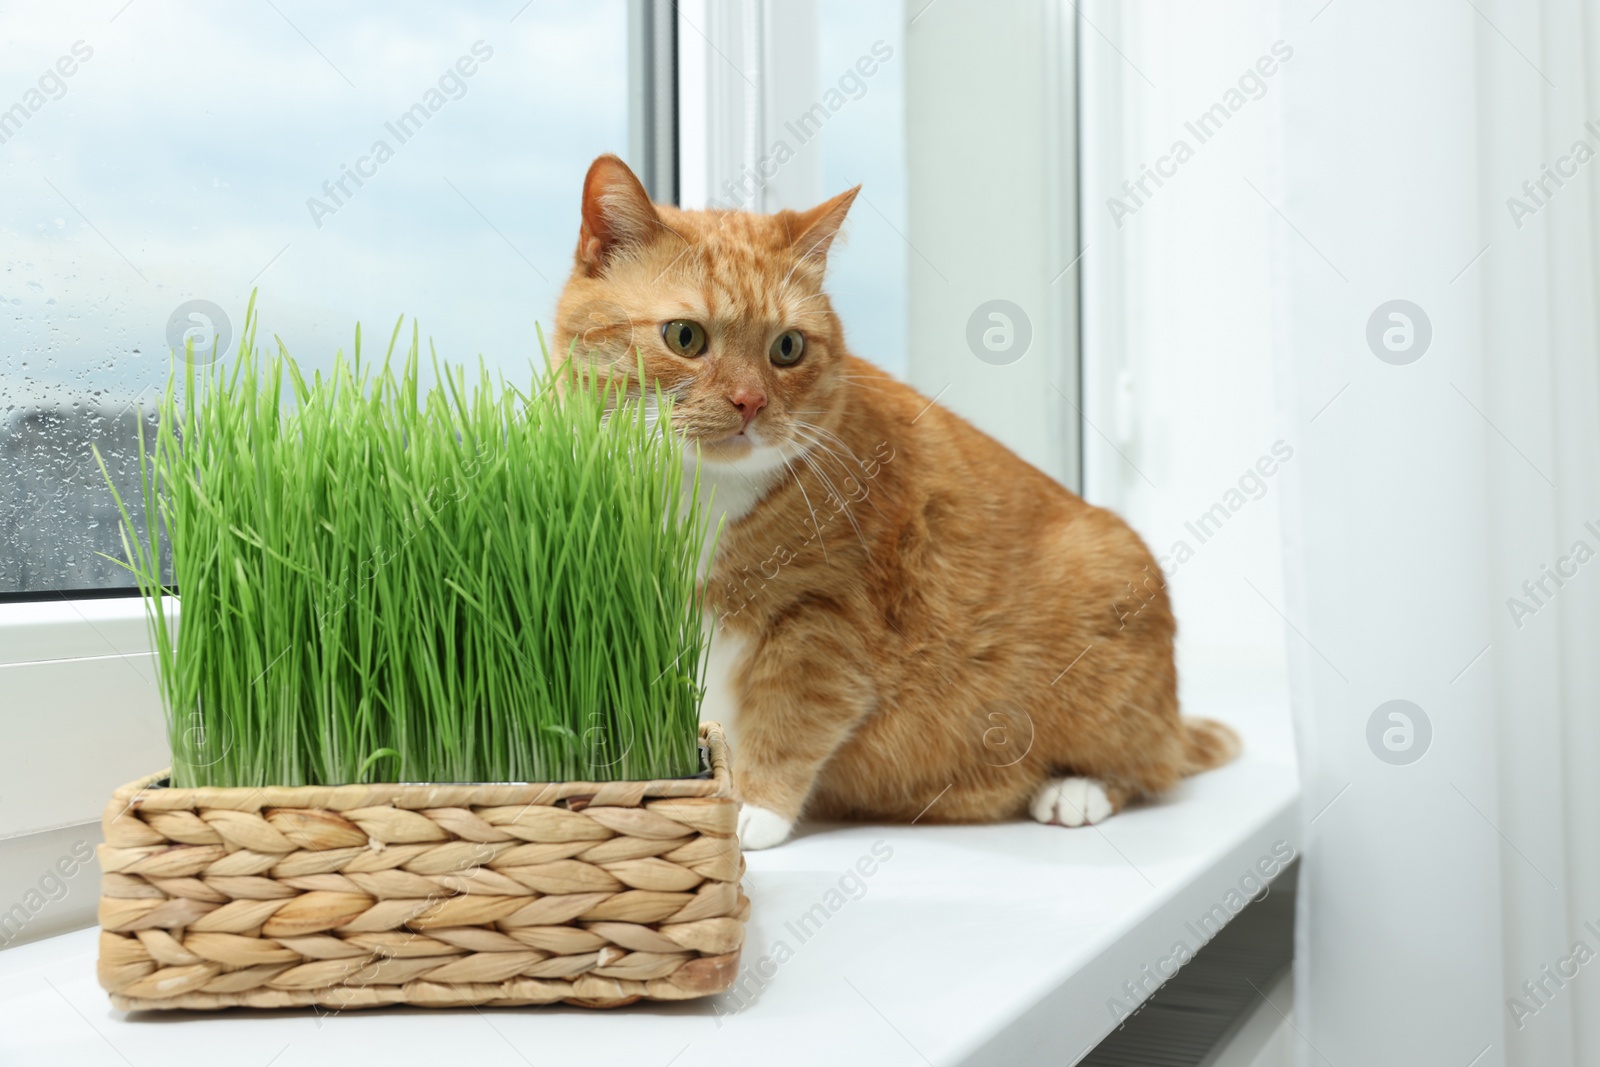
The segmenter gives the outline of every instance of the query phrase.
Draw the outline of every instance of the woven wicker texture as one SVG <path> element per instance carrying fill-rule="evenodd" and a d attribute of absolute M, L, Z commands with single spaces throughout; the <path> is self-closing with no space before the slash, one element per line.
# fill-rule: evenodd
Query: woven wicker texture
<path fill-rule="evenodd" d="M 334 1009 L 400 1004 L 423 1006 L 574 1004 L 603 1008 L 647 999 L 678 1000 L 721 992 L 735 980 L 749 903 L 739 890 L 743 864 L 736 837 L 737 813 L 721 728 L 703 725 L 712 777 L 647 782 L 174 789 L 156 786 L 165 772 L 118 789 L 102 820 L 99 979 L 117 1009 L 325 1006 Z"/>

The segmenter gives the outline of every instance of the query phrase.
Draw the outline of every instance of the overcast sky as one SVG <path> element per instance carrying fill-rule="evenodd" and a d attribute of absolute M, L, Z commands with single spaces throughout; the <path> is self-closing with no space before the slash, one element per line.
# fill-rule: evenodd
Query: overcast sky
<path fill-rule="evenodd" d="M 446 358 L 520 369 L 535 352 L 533 322 L 547 323 L 575 241 L 581 176 L 595 154 L 627 150 L 626 22 L 623 0 L 537 0 L 511 22 L 524 0 L 461 8 L 422 3 L 328 5 L 306 0 L 220 5 L 154 0 L 0 6 L 0 112 L 21 101 L 79 40 L 94 53 L 0 150 L 0 411 L 53 394 L 127 396 L 164 379 L 167 319 L 187 299 L 211 299 L 237 320 L 253 285 L 259 287 L 263 338 L 277 332 L 301 362 L 322 365 L 362 321 L 369 346 L 385 341 L 397 315 L 415 316 Z M 824 169 L 829 190 L 865 180 L 890 218 L 904 218 L 898 1 L 864 4 L 823 0 L 823 77 L 829 83 L 879 36 L 892 40 L 898 54 L 865 98 L 828 127 Z M 861 214 L 833 276 L 854 347 L 893 369 L 904 367 L 904 245 L 883 220 Z M 480 41 L 494 53 L 404 145 L 385 126 L 425 96 Z M 306 202 L 353 165 L 381 138 L 395 153 L 318 228 Z"/>

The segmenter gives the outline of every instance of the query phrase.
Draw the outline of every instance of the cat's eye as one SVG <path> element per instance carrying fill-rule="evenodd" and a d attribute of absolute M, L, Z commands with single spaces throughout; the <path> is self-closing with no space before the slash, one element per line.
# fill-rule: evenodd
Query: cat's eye
<path fill-rule="evenodd" d="M 771 362 L 778 366 L 792 366 L 800 360 L 804 352 L 805 342 L 803 333 L 798 330 L 788 330 L 781 334 L 774 340 L 769 353 Z"/>
<path fill-rule="evenodd" d="M 706 332 L 700 324 L 685 320 L 674 320 L 663 325 L 662 332 L 663 338 L 668 347 L 674 354 L 690 358 L 697 357 L 705 351 L 707 344 Z"/>

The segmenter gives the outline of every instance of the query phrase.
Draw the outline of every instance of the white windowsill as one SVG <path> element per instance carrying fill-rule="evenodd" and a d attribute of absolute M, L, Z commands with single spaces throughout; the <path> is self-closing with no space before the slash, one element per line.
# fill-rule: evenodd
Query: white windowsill
<path fill-rule="evenodd" d="M 27 663 L 96 658 L 149 652 L 145 606 L 141 596 L 124 596 L 74 600 L 58 598 L 0 604 L 0 666 Z"/>
<path fill-rule="evenodd" d="M 998 826 L 819 826 L 777 850 L 749 854 L 745 888 L 753 904 L 744 959 L 747 974 L 781 939 L 794 953 L 742 1010 L 732 999 L 595 1012 L 567 1007 L 478 1011 L 383 1010 L 320 1018 L 311 1011 L 126 1016 L 111 1009 L 94 976 L 96 932 L 82 930 L 0 952 L 0 1062 L 22 1064 L 161 1063 L 167 1067 L 233 1062 L 244 1048 L 294 1064 L 453 1062 L 469 1047 L 483 1064 L 598 1062 L 661 1067 L 683 1050 L 675 1064 L 972 1063 L 1074 1062 L 1115 1026 L 1108 1003 L 1182 941 L 1196 948 L 1193 924 L 1281 841 L 1298 848 L 1298 789 L 1280 688 L 1235 675 L 1185 679 L 1186 711 L 1223 717 L 1244 732 L 1247 751 L 1235 764 L 1187 782 L 1166 801 L 1121 813 L 1096 829 L 1069 830 L 1020 822 Z M 867 881 L 865 895 L 848 901 L 802 943 L 790 928 L 879 840 L 894 850 Z"/>
<path fill-rule="evenodd" d="M 0 724 L 5 728 L 5 742 L 0 749 L 0 841 L 0 910 L 9 909 L 51 864 L 35 854 L 46 830 L 97 821 L 115 787 L 168 764 L 169 757 L 144 600 L 135 596 L 77 600 L 55 599 L 0 604 Z M 74 892 L 65 904 L 51 906 L 53 917 L 82 907 Z"/>

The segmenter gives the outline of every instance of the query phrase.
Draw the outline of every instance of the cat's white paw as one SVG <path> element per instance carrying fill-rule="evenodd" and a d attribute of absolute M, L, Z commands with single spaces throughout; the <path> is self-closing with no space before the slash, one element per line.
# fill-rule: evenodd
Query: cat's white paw
<path fill-rule="evenodd" d="M 1030 809 L 1033 818 L 1042 823 L 1075 827 L 1099 823 L 1112 813 L 1113 807 L 1101 784 L 1092 779 L 1078 777 L 1052 778 L 1040 786 Z"/>
<path fill-rule="evenodd" d="M 776 846 L 787 840 L 793 829 L 793 823 L 772 811 L 755 805 L 746 804 L 741 807 L 738 819 L 737 832 L 741 848 L 748 850 L 759 850 Z"/>

